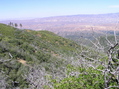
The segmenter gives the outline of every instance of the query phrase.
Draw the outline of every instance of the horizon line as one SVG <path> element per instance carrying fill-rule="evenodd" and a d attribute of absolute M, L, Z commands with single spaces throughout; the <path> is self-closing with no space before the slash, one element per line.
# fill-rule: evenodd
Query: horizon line
<path fill-rule="evenodd" d="M 113 14 L 119 14 L 119 12 L 115 12 L 117 13 L 103 13 L 95 14 L 97 13 L 93 14 L 95 13 L 91 14 L 74 14 L 70 15 L 72 14 L 68 15 L 56 15 L 52 16 L 54 15 L 50 16 L 46 16 L 42 17 L 44 16 L 38 17 L 26 17 L 14 18 L 2 19 L 0 21 L 2 22 L 3 21 L 7 21 L 12 20 L 10 21 L 15 20 L 27 20 L 38 19 L 39 18 L 40 19 L 45 18 L 56 17 L 69 16 L 84 15 L 100 15 Z"/>

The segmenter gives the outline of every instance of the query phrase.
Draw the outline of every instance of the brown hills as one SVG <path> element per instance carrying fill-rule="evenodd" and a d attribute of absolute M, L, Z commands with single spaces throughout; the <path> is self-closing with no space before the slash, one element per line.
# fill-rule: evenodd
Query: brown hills
<path fill-rule="evenodd" d="M 67 32 L 82 31 L 82 30 L 84 31 L 86 30 L 91 31 L 93 27 L 93 30 L 98 31 L 106 31 L 104 30 L 108 31 L 115 30 L 119 31 L 118 26 L 118 22 L 119 16 L 118 18 L 119 14 L 119 13 L 112 13 L 108 14 L 104 14 L 88 15 L 79 15 L 63 16 L 50 17 L 40 18 L 28 20 L 17 20 L 3 21 L 0 22 L 4 23 L 8 24 L 10 22 L 18 23 L 22 23 L 23 27 L 23 28 L 37 30 L 48 30 L 56 33 L 61 32 Z"/>

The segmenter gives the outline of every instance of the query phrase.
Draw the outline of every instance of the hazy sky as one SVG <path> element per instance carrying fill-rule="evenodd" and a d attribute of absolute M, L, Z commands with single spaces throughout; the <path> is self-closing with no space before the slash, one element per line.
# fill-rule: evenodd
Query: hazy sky
<path fill-rule="evenodd" d="M 94 14 L 111 13 L 115 13 L 119 12 L 119 0 L 0 0 L 0 20 L 12 19 L 25 18 L 30 18 L 47 17 L 52 16 L 69 15 L 86 14 Z"/>

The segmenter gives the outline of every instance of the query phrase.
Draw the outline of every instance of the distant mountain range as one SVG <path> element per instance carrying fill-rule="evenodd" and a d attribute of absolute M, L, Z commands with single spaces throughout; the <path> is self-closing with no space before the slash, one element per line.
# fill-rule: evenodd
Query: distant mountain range
<path fill-rule="evenodd" d="M 116 26 L 118 22 L 119 17 L 119 13 L 110 13 L 108 14 L 96 14 L 84 15 L 86 14 L 78 15 L 72 15 L 51 17 L 40 18 L 25 20 L 12 20 L 4 21 L 0 21 L 2 23 L 8 24 L 9 22 L 18 23 L 22 23 L 23 27 L 23 28 L 37 30 L 48 30 L 56 33 L 61 32 L 67 31 L 70 32 L 86 30 L 92 30 L 92 26 L 95 31 L 101 30 L 119 30 L 118 27 L 115 29 Z"/>

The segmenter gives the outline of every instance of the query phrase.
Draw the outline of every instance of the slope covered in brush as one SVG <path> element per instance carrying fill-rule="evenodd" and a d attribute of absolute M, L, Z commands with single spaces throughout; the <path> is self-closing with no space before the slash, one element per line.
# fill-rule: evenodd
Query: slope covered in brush
<path fill-rule="evenodd" d="M 54 33 L 47 31 L 39 31 L 25 30 L 27 29 L 21 30 L 4 24 L 0 24 L 0 65 L 0 70 L 4 73 L 1 73 L 1 76 L 8 76 L 4 78 L 6 79 L 0 79 L 5 81 L 4 82 L 3 86 L 7 88 L 20 87 L 28 87 L 29 84 L 28 81 L 22 76 L 28 73 L 29 67 L 31 67 L 35 65 L 43 65 L 46 70 L 50 72 L 50 71 L 54 70 L 51 67 L 52 64 L 54 67 L 55 68 L 62 66 L 66 64 L 63 60 L 64 60 L 63 58 L 65 55 L 70 56 L 80 48 L 80 46 L 75 43 L 74 42 L 56 35 Z"/>
<path fill-rule="evenodd" d="M 104 88 L 104 77 L 103 73 L 98 70 L 103 70 L 104 68 L 104 63 L 103 61 L 107 60 L 107 56 L 103 53 L 94 49 L 87 47 L 82 46 L 84 45 L 78 45 L 74 42 L 72 41 L 59 36 L 51 32 L 47 31 L 34 31 L 26 29 L 20 29 L 9 26 L 4 24 L 0 24 L 0 82 L 1 80 L 0 87 L 2 89 L 16 89 L 18 88 L 23 89 L 27 88 L 32 89 L 70 89 L 68 88 L 75 89 L 79 88 L 84 89 L 84 88 L 93 89 L 100 89 Z"/>

